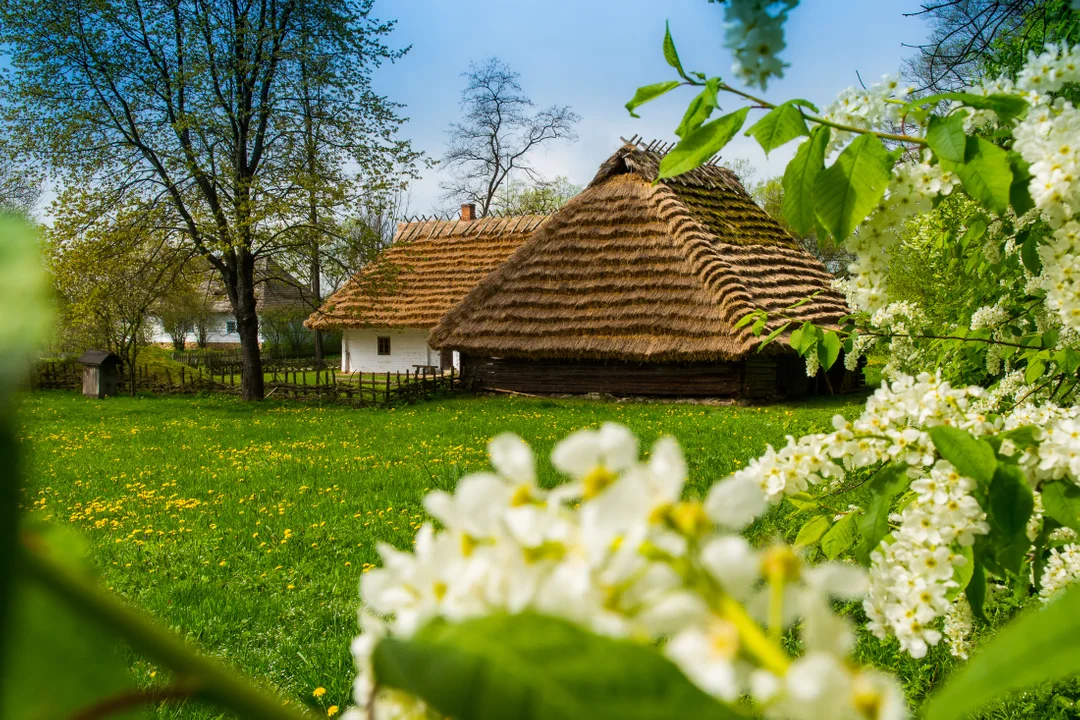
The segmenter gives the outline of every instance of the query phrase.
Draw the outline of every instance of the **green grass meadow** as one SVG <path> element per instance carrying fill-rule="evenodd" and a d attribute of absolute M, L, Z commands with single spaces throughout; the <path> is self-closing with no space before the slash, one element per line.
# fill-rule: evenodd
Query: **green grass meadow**
<path fill-rule="evenodd" d="M 861 396 L 757 407 L 502 398 L 457 397 L 391 408 L 367 408 L 268 401 L 249 405 L 227 396 L 111 398 L 100 402 L 66 392 L 37 392 L 21 399 L 18 433 L 26 451 L 29 480 L 23 506 L 34 517 L 66 525 L 82 533 L 105 585 L 212 653 L 279 688 L 285 696 L 323 711 L 348 705 L 354 671 L 348 648 L 357 626 L 358 584 L 363 572 L 377 562 L 378 541 L 407 548 L 424 517 L 421 500 L 431 488 L 451 489 L 463 474 L 486 467 L 486 440 L 501 431 L 515 431 L 533 445 L 540 459 L 543 483 L 557 481 L 546 460 L 554 443 L 576 429 L 610 421 L 623 422 L 638 434 L 645 450 L 661 434 L 673 434 L 683 445 L 691 472 L 688 494 L 695 495 L 786 436 L 828 429 L 834 414 L 856 415 L 863 402 Z M 894 648 L 867 636 L 860 641 L 859 656 L 902 673 L 911 698 L 920 698 L 950 664 L 942 646 L 929 664 L 896 656 Z M 800 522 L 786 506 L 750 529 L 757 543 L 780 535 L 792 540 Z M 128 651 L 127 656 L 137 683 L 145 688 L 169 681 L 156 666 Z M 154 717 L 217 718 L 216 710 L 191 703 L 156 707 Z"/>

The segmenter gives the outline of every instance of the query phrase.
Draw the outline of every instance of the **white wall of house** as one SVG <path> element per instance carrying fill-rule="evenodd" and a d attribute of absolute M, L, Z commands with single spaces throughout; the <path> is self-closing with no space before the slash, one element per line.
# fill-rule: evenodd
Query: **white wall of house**
<path fill-rule="evenodd" d="M 224 313 L 216 313 L 211 316 L 207 341 L 212 344 L 218 343 L 239 344 L 241 339 L 236 329 L 235 317 L 231 314 Z M 172 339 L 165 330 L 158 318 L 152 318 L 150 328 L 151 342 L 158 343 L 171 343 Z M 191 348 L 198 341 L 196 332 L 189 332 L 185 340 Z M 266 341 L 260 328 L 260 342 Z"/>
<path fill-rule="evenodd" d="M 408 329 L 373 328 L 371 329 L 347 329 L 343 331 L 342 344 L 342 371 L 347 372 L 395 372 L 416 371 L 415 365 L 439 365 L 439 351 L 431 348 L 427 344 L 428 330 Z M 379 354 L 379 337 L 389 339 L 389 354 Z"/>

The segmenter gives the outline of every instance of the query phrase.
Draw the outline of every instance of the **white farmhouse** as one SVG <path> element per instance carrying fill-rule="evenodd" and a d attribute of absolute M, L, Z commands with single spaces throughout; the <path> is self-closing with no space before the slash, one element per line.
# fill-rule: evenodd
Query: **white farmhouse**
<path fill-rule="evenodd" d="M 400 223 L 391 246 L 335 293 L 304 323 L 310 329 L 342 331 L 342 372 L 402 372 L 428 368 L 448 369 L 457 360 L 449 353 L 442 355 L 428 345 L 428 334 L 444 314 L 460 302 L 490 272 L 507 260 L 548 216 L 489 217 L 475 218 L 475 206 L 464 204 L 459 220 L 430 220 Z"/>
<path fill-rule="evenodd" d="M 275 340 L 271 336 L 272 324 L 266 321 L 270 314 L 276 314 L 277 326 L 294 316 L 298 324 L 313 305 L 307 301 L 308 293 L 302 283 L 272 259 L 260 258 L 256 261 L 255 274 L 256 310 L 260 320 L 260 343 Z M 201 309 L 188 327 L 185 338 L 187 347 L 196 347 L 201 333 L 206 346 L 218 348 L 239 347 L 240 341 L 234 314 L 217 270 L 207 267 L 205 280 L 199 287 Z M 173 339 L 159 318 L 154 317 L 151 326 L 151 343 L 173 345 Z"/>

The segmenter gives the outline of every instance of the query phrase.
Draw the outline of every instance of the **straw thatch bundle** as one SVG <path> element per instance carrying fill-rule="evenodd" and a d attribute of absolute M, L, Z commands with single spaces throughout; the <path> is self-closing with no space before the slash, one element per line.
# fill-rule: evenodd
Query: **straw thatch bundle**
<path fill-rule="evenodd" d="M 433 329 L 429 339 L 431 346 L 481 357 L 615 360 L 644 362 L 727 361 L 743 358 L 761 342 L 748 328 L 734 329 L 736 321 L 757 308 L 773 313 L 771 326 L 779 325 L 784 309 L 817 292 L 812 300 L 784 314 L 794 320 L 832 326 L 849 311 L 841 295 L 831 288 L 832 275 L 753 201 L 732 171 L 709 164 L 673 179 L 655 183 L 661 155 L 628 143 L 604 163 L 588 187 L 547 221 L 507 262 L 487 277 Z"/>
<path fill-rule="evenodd" d="M 471 220 L 440 220 L 400 223 L 391 246 L 334 294 L 304 323 L 309 328 L 322 330 L 373 327 L 412 328 L 429 329 L 449 310 L 458 303 L 492 270 L 504 262 L 547 217 L 530 215 L 515 217 L 488 217 Z"/>

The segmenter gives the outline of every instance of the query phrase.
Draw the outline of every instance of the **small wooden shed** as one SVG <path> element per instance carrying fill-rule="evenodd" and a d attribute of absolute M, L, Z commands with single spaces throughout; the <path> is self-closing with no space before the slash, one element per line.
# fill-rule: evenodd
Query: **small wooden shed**
<path fill-rule="evenodd" d="M 77 361 L 83 366 L 83 395 L 100 399 L 108 396 L 116 396 L 118 385 L 118 373 L 120 358 L 114 354 L 103 350 L 87 350 Z"/>

